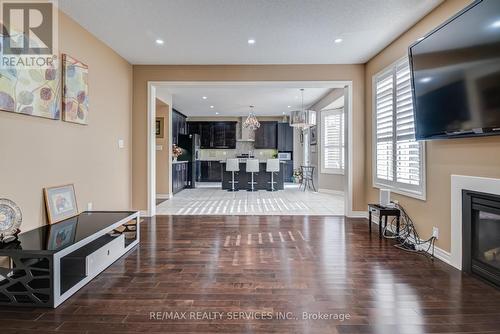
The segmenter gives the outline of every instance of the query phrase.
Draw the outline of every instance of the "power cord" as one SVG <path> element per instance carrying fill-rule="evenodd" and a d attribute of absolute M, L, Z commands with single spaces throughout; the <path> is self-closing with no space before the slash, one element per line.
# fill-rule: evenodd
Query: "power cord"
<path fill-rule="evenodd" d="M 394 227 L 395 218 L 392 219 L 390 223 L 386 225 L 383 231 L 383 237 L 390 239 L 395 239 L 399 241 L 399 243 L 393 246 L 408 252 L 424 255 L 432 260 L 434 259 L 434 251 L 436 238 L 433 236 L 425 240 L 420 239 L 420 237 L 411 218 L 400 204 L 392 202 L 401 213 L 399 233 L 395 234 L 396 229 Z M 387 235 L 386 230 L 390 227 L 392 235 Z M 432 252 L 428 252 L 432 249 Z"/>

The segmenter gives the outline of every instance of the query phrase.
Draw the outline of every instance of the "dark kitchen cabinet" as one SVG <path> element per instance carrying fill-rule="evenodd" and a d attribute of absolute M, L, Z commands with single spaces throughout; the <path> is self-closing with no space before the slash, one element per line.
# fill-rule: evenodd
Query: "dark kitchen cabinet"
<path fill-rule="evenodd" d="M 201 172 L 200 181 L 203 182 L 221 182 L 222 178 L 222 164 L 218 161 L 201 161 L 200 164 L 201 168 Z"/>
<path fill-rule="evenodd" d="M 209 122 L 203 122 L 201 123 L 200 124 L 200 145 L 202 149 L 209 149 L 213 148 L 213 142 L 214 136 L 213 127 L 213 123 Z"/>
<path fill-rule="evenodd" d="M 278 123 L 277 126 L 277 147 L 278 151 L 283 152 L 292 152 L 293 150 L 293 128 L 287 123 Z"/>
<path fill-rule="evenodd" d="M 188 172 L 188 163 L 175 163 L 171 166 L 173 166 L 172 171 L 172 190 L 174 194 L 180 191 L 186 187 L 188 182 L 187 178 Z"/>
<path fill-rule="evenodd" d="M 189 134 L 196 134 L 201 135 L 200 126 L 200 122 L 187 122 L 188 135 Z"/>
<path fill-rule="evenodd" d="M 187 127 L 186 116 L 174 109 L 173 108 L 172 119 L 172 132 L 173 144 L 178 144 L 178 135 L 181 134 L 187 134 L 188 130 Z"/>
<path fill-rule="evenodd" d="M 254 145 L 255 149 L 277 149 L 277 122 L 265 121 L 260 122 L 260 126 L 255 132 L 255 140 Z"/>
<path fill-rule="evenodd" d="M 236 122 L 188 122 L 189 133 L 192 134 L 196 133 L 200 135 L 200 147 L 203 149 L 232 149 L 236 148 Z"/>
<path fill-rule="evenodd" d="M 225 148 L 230 149 L 234 149 L 236 146 L 236 122 L 218 122 L 213 124 L 213 148 L 219 148 L 223 149 Z"/>
<path fill-rule="evenodd" d="M 286 163 L 281 165 L 283 169 L 283 172 L 284 182 L 293 182 L 293 161 L 289 160 L 291 161 L 286 161 Z"/>

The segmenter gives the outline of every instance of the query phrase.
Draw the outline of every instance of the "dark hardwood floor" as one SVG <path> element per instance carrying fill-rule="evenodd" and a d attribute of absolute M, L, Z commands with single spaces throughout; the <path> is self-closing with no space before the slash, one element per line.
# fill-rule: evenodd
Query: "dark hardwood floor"
<path fill-rule="evenodd" d="M 261 217 L 243 216 L 179 216 L 158 218 L 142 223 L 140 246 L 117 262 L 57 309 L 0 308 L 0 333 L 134 333 L 177 332 L 258 333 L 262 332 L 293 333 L 500 333 L 500 291 L 437 260 L 433 262 L 420 255 L 406 253 L 392 246 L 392 240 L 379 240 L 375 231 L 369 236 L 366 221 L 333 217 L 266 216 Z M 304 311 L 311 317 L 318 313 L 334 319 L 321 320 L 302 319 Z M 190 319 L 203 316 L 218 317 L 214 320 Z M 245 317 L 263 317 L 267 319 L 245 319 Z M 289 319 L 276 319 L 279 313 Z M 165 319 L 174 316 L 187 319 Z"/>

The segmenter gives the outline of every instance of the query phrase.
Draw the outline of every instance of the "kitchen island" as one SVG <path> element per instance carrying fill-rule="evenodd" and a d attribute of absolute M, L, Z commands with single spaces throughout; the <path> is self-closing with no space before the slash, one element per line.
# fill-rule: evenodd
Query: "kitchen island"
<path fill-rule="evenodd" d="M 259 172 L 254 174 L 254 182 L 258 182 L 254 186 L 255 190 L 271 190 L 271 173 L 266 171 L 266 161 L 259 161 Z M 251 173 L 246 173 L 246 163 L 243 159 L 239 164 L 239 172 L 235 172 L 235 181 L 239 182 L 235 184 L 235 188 L 241 190 L 246 190 L 251 189 Z M 280 171 L 275 173 L 274 174 L 274 182 L 276 182 L 274 186 L 276 190 L 284 190 L 284 170 L 286 163 L 282 160 L 280 163 Z M 232 172 L 226 171 L 226 161 L 220 161 L 222 168 L 222 189 L 226 190 L 231 189 Z"/>

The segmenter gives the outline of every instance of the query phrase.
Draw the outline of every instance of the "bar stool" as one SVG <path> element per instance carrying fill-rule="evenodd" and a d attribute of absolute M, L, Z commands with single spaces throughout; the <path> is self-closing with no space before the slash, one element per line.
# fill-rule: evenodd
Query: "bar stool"
<path fill-rule="evenodd" d="M 238 181 L 235 181 L 235 172 L 238 172 L 239 170 L 239 159 L 227 159 L 226 162 L 226 171 L 230 171 L 232 174 L 232 180 L 228 182 L 231 184 L 231 189 L 228 189 L 228 191 L 233 191 L 231 192 L 238 191 L 238 189 L 235 189 L 235 183 L 238 183 Z"/>
<path fill-rule="evenodd" d="M 257 191 L 254 189 L 254 185 L 258 183 L 256 182 L 254 182 L 254 173 L 258 173 L 259 171 L 259 160 L 257 159 L 247 159 L 246 162 L 246 171 L 247 173 L 251 173 L 251 180 L 252 181 L 248 182 L 251 186 L 252 187 L 246 191 Z"/>
<path fill-rule="evenodd" d="M 275 172 L 279 172 L 280 168 L 280 160 L 278 159 L 267 159 L 266 168 L 266 172 L 270 172 L 271 174 L 271 181 L 269 182 L 271 185 L 271 189 L 268 191 L 276 191 L 275 187 L 274 189 L 274 184 L 278 182 L 274 182 L 274 174 Z"/>
<path fill-rule="evenodd" d="M 299 188 L 299 190 L 301 186 L 305 187 L 303 189 L 304 192 L 307 188 L 312 188 L 316 193 L 316 187 L 315 189 L 313 178 L 315 166 L 301 166 L 302 176 L 302 182 Z"/>

